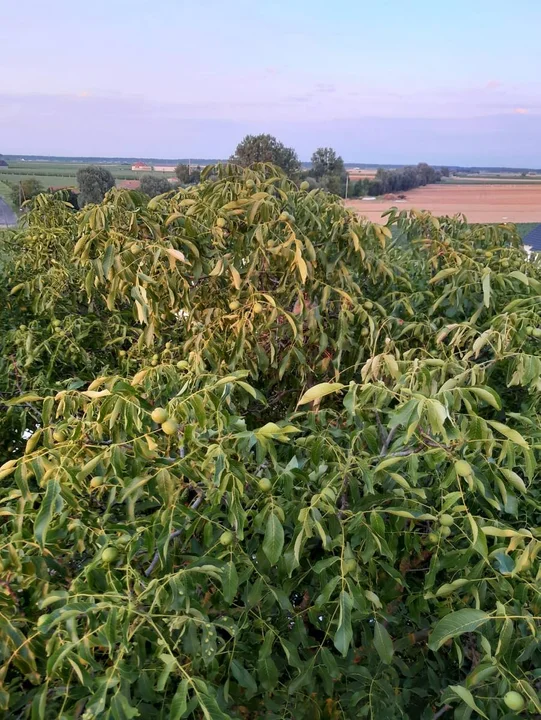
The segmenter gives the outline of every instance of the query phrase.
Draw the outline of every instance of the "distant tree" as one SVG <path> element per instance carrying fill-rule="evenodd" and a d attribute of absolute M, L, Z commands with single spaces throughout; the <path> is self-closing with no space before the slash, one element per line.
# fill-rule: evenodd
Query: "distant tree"
<path fill-rule="evenodd" d="M 189 183 L 190 177 L 190 169 L 188 165 L 179 162 L 175 169 L 175 173 L 180 183 L 185 184 Z"/>
<path fill-rule="evenodd" d="M 319 181 L 321 187 L 331 193 L 343 197 L 345 193 L 345 174 L 343 177 L 339 175 L 333 174 L 329 174 L 321 177 Z"/>
<path fill-rule="evenodd" d="M 440 170 L 442 177 L 449 177 L 450 175 L 450 171 L 448 167 L 441 167 Z"/>
<path fill-rule="evenodd" d="M 189 177 L 189 183 L 192 184 L 198 184 L 200 181 L 201 175 L 201 171 L 199 168 L 195 168 L 197 169 L 191 170 Z"/>
<path fill-rule="evenodd" d="M 235 153 L 230 159 L 234 163 L 244 166 L 248 166 L 260 162 L 267 162 L 276 165 L 282 169 L 290 176 L 296 174 L 300 169 L 300 163 L 294 149 L 286 147 L 285 145 L 269 134 L 262 134 L 258 135 L 247 135 L 237 147 Z"/>
<path fill-rule="evenodd" d="M 28 178 L 12 185 L 11 194 L 11 201 L 13 206 L 17 208 L 21 206 L 26 201 L 45 191 L 40 182 L 35 178 Z"/>
<path fill-rule="evenodd" d="M 162 176 L 151 174 L 142 175 L 140 187 L 141 191 L 143 192 L 151 198 L 167 192 L 171 190 L 172 186 L 168 179 Z"/>
<path fill-rule="evenodd" d="M 90 166 L 80 169 L 77 173 L 77 181 L 80 189 L 79 200 L 80 208 L 90 203 L 98 203 L 102 201 L 105 195 L 111 188 L 115 186 L 115 179 L 110 171 L 98 166 Z"/>
<path fill-rule="evenodd" d="M 326 175 L 331 175 L 342 176 L 345 171 L 344 163 L 342 157 L 336 154 L 334 149 L 327 147 L 321 147 L 316 150 L 311 157 L 312 167 L 312 173 L 316 178 L 320 178 Z"/>

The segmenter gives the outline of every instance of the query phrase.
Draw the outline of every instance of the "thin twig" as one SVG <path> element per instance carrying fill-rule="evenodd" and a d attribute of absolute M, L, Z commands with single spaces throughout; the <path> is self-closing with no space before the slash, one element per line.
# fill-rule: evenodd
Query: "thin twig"
<path fill-rule="evenodd" d="M 382 448 L 383 448 L 387 440 L 387 432 L 381 421 L 380 415 L 378 411 L 375 411 L 376 422 L 378 427 L 380 438 Z"/>
<path fill-rule="evenodd" d="M 433 715 L 433 720 L 436 720 L 445 714 L 448 710 L 452 709 L 451 705 L 446 704 L 437 712 Z"/>
<path fill-rule="evenodd" d="M 156 550 L 155 554 L 151 563 L 144 573 L 148 578 L 157 566 L 159 562 L 160 558 L 159 550 Z M 203 495 L 201 493 L 192 503 L 189 507 L 193 510 L 197 509 L 201 503 L 203 499 Z M 182 528 L 171 533 L 168 538 L 166 542 L 170 542 L 182 534 L 183 530 Z"/>
<path fill-rule="evenodd" d="M 396 426 L 390 430 L 388 434 L 384 444 L 381 451 L 381 455 L 386 455 L 388 450 L 392 443 L 397 432 L 398 428 L 398 426 Z"/>

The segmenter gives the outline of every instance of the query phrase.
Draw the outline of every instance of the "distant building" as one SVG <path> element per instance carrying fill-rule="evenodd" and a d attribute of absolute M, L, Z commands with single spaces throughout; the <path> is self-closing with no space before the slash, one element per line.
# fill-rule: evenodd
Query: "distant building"
<path fill-rule="evenodd" d="M 138 161 L 132 165 L 132 171 L 138 171 L 136 172 L 146 171 L 150 171 L 152 170 L 151 166 L 150 166 L 145 163 Z"/>
<path fill-rule="evenodd" d="M 171 173 L 175 173 L 175 166 L 171 166 L 169 165 L 165 166 L 155 165 L 152 169 L 156 172 Z"/>

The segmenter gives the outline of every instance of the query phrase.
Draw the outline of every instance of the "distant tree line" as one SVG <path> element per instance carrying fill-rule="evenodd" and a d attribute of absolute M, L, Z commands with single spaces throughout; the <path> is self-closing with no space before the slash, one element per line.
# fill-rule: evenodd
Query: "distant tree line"
<path fill-rule="evenodd" d="M 356 182 L 352 191 L 352 196 L 375 196 L 406 191 L 429 184 L 440 182 L 443 175 L 442 171 L 434 168 L 426 163 L 420 163 L 415 166 L 408 166 L 391 170 L 379 168 L 374 178 L 364 178 Z"/>

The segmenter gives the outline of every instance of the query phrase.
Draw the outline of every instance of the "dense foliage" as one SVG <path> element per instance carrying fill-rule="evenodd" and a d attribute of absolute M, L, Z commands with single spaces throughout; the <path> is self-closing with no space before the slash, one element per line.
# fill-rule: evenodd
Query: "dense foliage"
<path fill-rule="evenodd" d="M 151 198 L 161 194 L 166 193 L 172 190 L 172 186 L 168 179 L 162 175 L 152 174 L 146 174 L 141 177 L 140 186 L 141 191 Z"/>
<path fill-rule="evenodd" d="M 249 166 L 255 163 L 272 163 L 283 170 L 287 175 L 292 176 L 299 172 L 300 168 L 300 163 L 294 149 L 286 146 L 275 138 L 269 134 L 261 134 L 257 135 L 248 135 L 238 144 L 234 154 L 230 160 L 242 166 Z"/>
<path fill-rule="evenodd" d="M 93 204 L 101 202 L 107 192 L 115 186 L 115 179 L 111 172 L 102 166 L 89 165 L 77 171 L 77 181 L 79 188 L 79 205 L 81 208 L 88 204 Z"/>
<path fill-rule="evenodd" d="M 201 184 L 147 201 L 142 194 L 112 188 L 103 201 L 75 213 L 59 196 L 38 195 L 18 231 L 6 237 L 1 255 L 11 260 L 0 294 L 0 462 L 1 564 L 0 581 L 0 711 L 12 718 L 258 718 L 432 718 L 455 708 L 455 717 L 514 718 L 521 707 L 539 714 L 541 495 L 539 489 L 541 364 L 540 263 L 527 257 L 512 226 L 471 227 L 462 219 L 392 211 L 385 226 L 363 223 L 322 190 L 301 190 L 273 167 L 262 165 L 247 169 L 231 166 L 206 169 Z"/>
<path fill-rule="evenodd" d="M 440 182 L 443 175 L 443 172 L 434 168 L 426 163 L 419 163 L 415 166 L 406 166 L 395 169 L 387 169 L 379 168 L 374 178 L 363 178 L 356 183 L 353 190 L 353 194 L 359 196 L 368 194 L 377 196 L 382 194 L 406 191 L 429 184 Z M 449 172 L 447 168 L 447 176 Z"/>
<path fill-rule="evenodd" d="M 11 190 L 10 197 L 12 206 L 17 209 L 23 205 L 23 203 L 35 197 L 39 194 L 43 192 L 43 185 L 35 178 L 28 178 L 11 184 Z"/>

